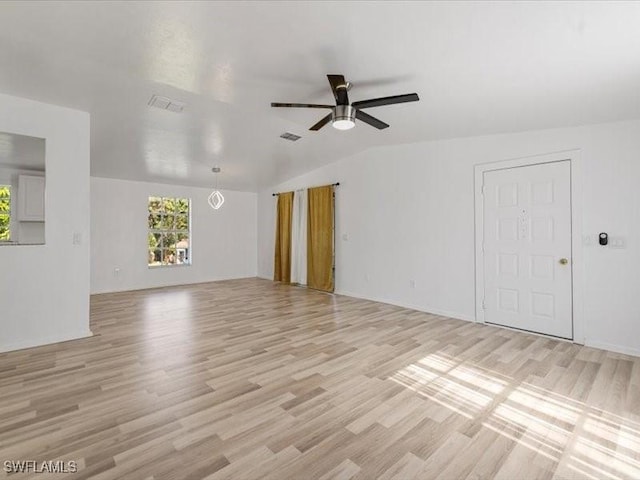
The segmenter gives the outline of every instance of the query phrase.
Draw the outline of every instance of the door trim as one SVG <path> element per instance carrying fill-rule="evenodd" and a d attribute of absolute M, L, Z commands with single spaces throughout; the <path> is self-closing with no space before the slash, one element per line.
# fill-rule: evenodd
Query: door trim
<path fill-rule="evenodd" d="M 475 183 L 474 199 L 475 215 L 475 310 L 477 323 L 485 323 L 483 304 L 484 294 L 484 267 L 482 247 L 484 227 L 482 186 L 484 172 L 563 161 L 570 161 L 571 219 L 572 271 L 572 306 L 573 342 L 584 346 L 585 340 L 583 297 L 583 287 L 584 271 L 582 237 L 582 179 L 581 150 L 569 150 L 494 162 L 479 164 L 474 165 Z"/>

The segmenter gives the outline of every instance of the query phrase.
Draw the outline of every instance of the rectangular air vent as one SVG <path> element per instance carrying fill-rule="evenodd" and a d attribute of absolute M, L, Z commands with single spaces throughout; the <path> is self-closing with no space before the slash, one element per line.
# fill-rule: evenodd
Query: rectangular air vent
<path fill-rule="evenodd" d="M 302 137 L 289 132 L 286 132 L 282 134 L 279 137 L 290 141 L 296 141 L 300 139 Z"/>
<path fill-rule="evenodd" d="M 166 110 L 177 113 L 181 113 L 186 105 L 185 103 L 176 101 L 163 96 L 153 95 L 147 105 L 161 109 Z"/>

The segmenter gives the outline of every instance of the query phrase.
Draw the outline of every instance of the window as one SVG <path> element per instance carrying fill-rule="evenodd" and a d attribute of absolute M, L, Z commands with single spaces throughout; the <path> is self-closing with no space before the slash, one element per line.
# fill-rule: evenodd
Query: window
<path fill-rule="evenodd" d="M 149 197 L 148 204 L 148 267 L 183 265 L 191 265 L 190 235 L 190 200 L 183 198 Z"/>
<path fill-rule="evenodd" d="M 0 185 L 0 242 L 5 241 L 11 241 L 11 236 L 10 222 L 11 220 L 11 185 Z"/>

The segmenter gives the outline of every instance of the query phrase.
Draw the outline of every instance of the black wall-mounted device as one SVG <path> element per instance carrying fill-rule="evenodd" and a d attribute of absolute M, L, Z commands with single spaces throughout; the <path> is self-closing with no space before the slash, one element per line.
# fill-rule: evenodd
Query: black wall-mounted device
<path fill-rule="evenodd" d="M 608 234 L 604 232 L 603 232 L 599 234 L 599 244 L 605 246 L 608 244 Z"/>

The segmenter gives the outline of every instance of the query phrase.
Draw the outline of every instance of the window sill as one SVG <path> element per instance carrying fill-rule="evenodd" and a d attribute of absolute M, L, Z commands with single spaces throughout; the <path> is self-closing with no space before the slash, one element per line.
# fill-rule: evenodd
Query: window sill
<path fill-rule="evenodd" d="M 174 264 L 162 265 L 164 264 L 156 265 L 148 265 L 148 270 L 156 269 L 173 268 L 188 267 L 192 266 L 191 262 L 190 264 Z"/>
<path fill-rule="evenodd" d="M 17 241 L 0 241 L 0 247 L 5 246 L 43 246 L 47 244 L 43 242 L 37 243 L 21 243 Z"/>

